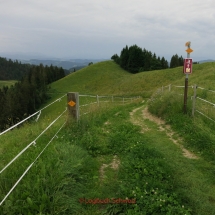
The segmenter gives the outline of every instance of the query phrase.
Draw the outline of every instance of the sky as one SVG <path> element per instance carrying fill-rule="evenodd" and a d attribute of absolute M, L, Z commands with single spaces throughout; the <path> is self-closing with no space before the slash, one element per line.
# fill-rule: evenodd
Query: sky
<path fill-rule="evenodd" d="M 126 45 L 130 46 L 135 44 L 141 48 L 145 48 L 158 56 L 164 57 L 169 61 L 172 55 L 177 54 L 185 58 L 187 56 L 185 44 L 187 41 L 191 41 L 191 47 L 194 51 L 190 54 L 194 61 L 210 59 L 215 59 L 214 53 L 215 43 L 215 0 L 121 0 L 0 0 L 0 55 L 11 53 L 19 53 L 33 56 L 39 55 L 45 57 L 65 58 L 69 59 L 76 58 L 99 59 L 110 59 L 113 54 L 119 54 Z"/>

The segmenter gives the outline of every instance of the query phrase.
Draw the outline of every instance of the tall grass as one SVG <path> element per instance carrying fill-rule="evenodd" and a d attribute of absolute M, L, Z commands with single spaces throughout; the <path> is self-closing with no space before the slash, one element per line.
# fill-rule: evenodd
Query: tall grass
<path fill-rule="evenodd" d="M 184 138 L 186 146 L 192 150 L 196 153 L 204 157 L 205 159 L 215 163 L 214 151 L 215 149 L 215 136 L 214 132 L 215 127 L 215 123 L 195 112 L 195 117 L 193 118 L 191 114 L 192 110 L 192 100 L 188 98 L 187 114 L 183 114 L 183 103 L 182 96 L 175 94 L 174 92 L 170 93 L 158 94 L 155 98 L 150 101 L 149 106 L 149 110 L 154 114 L 164 119 L 167 123 L 172 125 L 173 129 L 174 129 Z M 197 102 L 196 107 L 197 109 L 204 107 L 200 106 Z"/>

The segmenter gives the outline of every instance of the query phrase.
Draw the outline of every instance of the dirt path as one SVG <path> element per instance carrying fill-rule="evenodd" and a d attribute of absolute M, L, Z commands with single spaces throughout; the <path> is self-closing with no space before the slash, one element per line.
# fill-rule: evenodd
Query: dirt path
<path fill-rule="evenodd" d="M 116 155 L 113 157 L 113 158 L 112 162 L 108 164 L 102 164 L 99 171 L 100 173 L 100 181 L 102 182 L 104 180 L 105 176 L 105 169 L 108 167 L 112 168 L 114 170 L 118 170 L 120 163 L 120 161 Z"/>
<path fill-rule="evenodd" d="M 198 157 L 193 153 L 188 150 L 181 144 L 184 141 L 180 138 L 179 138 L 177 134 L 171 129 L 170 125 L 166 125 L 165 121 L 153 115 L 149 112 L 147 107 L 144 106 L 137 108 L 130 112 L 131 122 L 142 127 L 141 132 L 143 133 L 149 131 L 150 129 L 144 122 L 145 119 L 147 119 L 151 121 L 156 123 L 158 125 L 159 131 L 165 132 L 169 139 L 181 149 L 184 156 L 190 159 L 198 159 Z M 142 109 L 141 114 L 141 119 L 139 116 L 139 118 L 134 116 L 137 111 L 139 110 Z"/>

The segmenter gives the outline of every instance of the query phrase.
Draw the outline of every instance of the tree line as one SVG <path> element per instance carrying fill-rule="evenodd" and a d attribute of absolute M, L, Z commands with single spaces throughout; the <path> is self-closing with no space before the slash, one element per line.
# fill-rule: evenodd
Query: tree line
<path fill-rule="evenodd" d="M 10 59 L 8 60 L 5 58 L 0 57 L 0 80 L 21 80 L 22 77 L 26 74 L 30 67 L 30 64 L 21 64 L 21 62 L 16 61 L 18 60 L 13 61 Z"/>
<path fill-rule="evenodd" d="M 118 64 L 124 69 L 132 73 L 136 73 L 145 71 L 158 70 L 177 67 L 178 66 L 182 66 L 183 64 L 183 57 L 178 57 L 178 55 L 177 54 L 172 56 L 170 64 L 170 66 L 168 62 L 164 57 L 161 58 L 154 53 L 145 49 L 146 48 L 143 49 L 135 45 L 128 47 L 126 44 L 126 47 L 122 49 L 120 56 L 119 57 L 116 53 L 110 58 L 113 60 Z"/>
<path fill-rule="evenodd" d="M 52 83 L 52 82 L 64 77 L 65 76 L 63 68 L 54 67 L 53 65 L 44 67 L 41 63 L 39 66 L 29 65 L 20 65 L 19 69 L 23 68 L 27 69 L 20 72 L 24 76 L 18 78 L 22 79 L 10 87 L 4 86 L 0 91 L 0 131 L 4 130 L 20 121 L 35 112 L 49 97 L 47 93 L 48 89 L 48 84 Z M 9 64 L 11 69 L 15 66 L 10 64 L 17 64 L 17 62 L 10 61 Z M 4 67 L 3 71 L 10 71 L 8 68 Z M 12 79 L 14 79 L 13 72 L 10 72 Z M 1 71 L 0 69 L 0 74 L 2 74 Z"/>

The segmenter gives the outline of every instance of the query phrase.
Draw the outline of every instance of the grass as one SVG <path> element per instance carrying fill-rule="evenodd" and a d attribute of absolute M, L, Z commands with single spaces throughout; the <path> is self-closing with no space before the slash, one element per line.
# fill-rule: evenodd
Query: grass
<path fill-rule="evenodd" d="M 15 80 L 10 80 L 6 81 L 0 80 L 0 88 L 3 88 L 1 87 L 6 86 L 10 87 L 10 86 L 15 84 L 17 81 Z"/>
<path fill-rule="evenodd" d="M 53 93 L 58 93 L 62 92 L 65 93 L 70 91 L 84 93 L 100 94 L 101 95 L 142 95 L 145 91 L 146 95 L 150 95 L 149 92 L 153 93 L 156 89 L 169 84 L 176 85 L 184 85 L 184 80 L 185 76 L 182 72 L 182 67 L 178 67 L 173 69 L 160 70 L 140 73 L 136 74 L 132 74 L 127 72 L 121 68 L 115 62 L 111 61 L 103 61 L 95 64 L 84 68 L 75 73 L 69 75 L 59 81 L 56 82 L 51 85 Z M 193 74 L 189 76 L 189 85 L 198 84 L 196 85 L 200 86 L 207 88 L 213 88 L 213 83 L 214 82 L 210 81 L 215 79 L 214 71 L 215 63 L 207 63 L 203 64 L 197 64 L 193 65 Z"/>
<path fill-rule="evenodd" d="M 178 134 L 184 137 L 184 146 L 198 154 L 202 158 L 197 161 L 192 161 L 182 156 L 180 150 L 161 132 L 156 132 L 157 126 L 152 122 L 145 120 L 141 122 L 152 129 L 142 135 L 140 127 L 130 122 L 130 113 L 133 109 L 141 107 L 142 103 L 136 103 L 122 106 L 122 98 L 118 98 L 120 104 L 112 103 L 112 95 L 126 96 L 139 95 L 146 98 L 150 96 L 160 87 L 172 84 L 172 89 L 179 94 L 183 93 L 183 88 L 174 88 L 174 85 L 184 85 L 184 76 L 180 68 L 131 74 L 121 69 L 118 65 L 111 61 L 106 61 L 89 66 L 70 75 L 52 84 L 50 92 L 51 98 L 44 106 L 55 100 L 68 92 L 77 92 L 90 95 L 109 95 L 110 104 L 102 103 L 99 110 L 97 104 L 81 108 L 81 114 L 90 110 L 91 115 L 82 115 L 79 123 L 72 122 L 61 130 L 59 134 L 40 157 L 20 183 L 11 194 L 0 209 L 1 214 L 120 214 L 210 214 L 210 210 L 214 212 L 214 188 L 213 172 L 214 160 L 213 156 L 214 144 L 214 125 L 206 119 L 198 116 L 192 120 L 190 116 L 191 110 L 191 102 L 189 98 L 187 115 L 181 114 L 183 100 L 182 96 L 168 92 L 168 87 L 164 88 L 164 94 L 157 94 L 149 105 L 150 111 L 166 120 Z M 64 111 L 67 104 L 66 97 L 43 111 L 37 123 L 33 120 L 23 126 L 0 137 L 0 169 L 4 166 L 19 152 L 34 139 L 57 117 Z M 32 147 L 0 175 L 0 200 L 6 194 L 23 172 L 45 146 L 67 118 L 66 113 L 53 127 L 37 140 L 36 147 Z M 189 85 L 196 84 L 207 89 L 213 89 L 214 63 L 193 65 L 193 74 L 189 76 Z M 137 204 L 88 204 L 80 203 L 79 199 L 116 198 L 126 199 L 137 198 Z M 96 97 L 80 97 L 80 104 L 85 104 L 91 102 L 96 102 Z M 115 170 L 110 166 L 115 156 L 120 160 L 120 167 Z M 203 90 L 201 94 L 204 98 L 213 100 L 213 96 Z M 100 169 L 103 164 L 109 165 L 104 169 L 104 179 L 101 180 Z M 141 118 L 140 109 L 135 118 Z M 207 108 L 203 105 L 197 102 L 198 107 Z M 189 87 L 189 96 L 193 95 Z M 106 98 L 100 98 L 100 102 L 106 100 Z M 201 189 L 197 188 L 200 183 Z"/>
<path fill-rule="evenodd" d="M 198 160 L 186 158 L 182 153 L 182 150 L 169 139 L 166 135 L 164 131 L 159 131 L 158 126 L 153 122 L 144 119 L 143 123 L 147 126 L 149 130 L 145 133 L 146 138 L 150 139 L 150 141 L 147 145 L 147 147 L 154 151 L 159 151 L 162 155 L 171 170 L 171 178 L 173 189 L 181 196 L 186 196 L 186 201 L 190 208 L 192 208 L 192 214 L 215 214 L 214 195 L 215 191 L 214 187 L 215 183 L 213 173 L 214 165 L 209 162 L 205 161 L 198 153 L 197 155 L 201 157 Z M 135 118 L 140 119 L 141 109 L 137 111 Z"/>
<path fill-rule="evenodd" d="M 139 103 L 126 106 L 122 109 L 122 106 L 107 106 L 89 115 L 85 115 L 77 125 L 73 123 L 64 129 L 38 160 L 22 181 L 7 199 L 1 210 L 1 214 L 13 214 L 17 213 L 26 214 L 33 214 L 37 213 L 44 214 L 111 214 L 117 211 L 126 214 L 132 213 L 128 211 L 142 212 L 159 211 L 164 215 L 168 211 L 175 211 L 177 207 L 177 215 L 188 209 L 181 208 L 182 199 L 177 194 L 172 195 L 167 185 L 168 183 L 165 174 L 169 174 L 168 168 L 163 166 L 159 153 L 145 148 L 146 139 L 139 133 L 139 128 L 129 122 L 129 112 Z M 17 164 L 13 173 L 9 171 L 1 175 L 1 193 L 7 192 L 14 183 L 22 170 L 35 155 L 31 153 L 31 150 L 39 152 L 39 143 L 37 149 L 32 148 Z M 134 191 L 138 193 L 138 203 L 129 205 L 125 204 L 114 204 L 108 205 L 80 203 L 80 199 L 120 199 L 135 199 Z M 155 195 L 153 191 L 156 187 L 161 190 L 159 193 L 159 198 L 165 199 L 168 208 L 162 208 L 156 203 L 151 207 L 146 207 L 145 203 L 150 204 Z M 110 164 L 113 160 L 114 155 L 120 160 L 121 166 L 114 170 L 110 166 L 105 169 L 104 174 L 104 180 L 101 181 L 100 169 L 102 164 Z M 50 137 L 43 137 L 43 142 L 47 142 Z M 144 194 L 143 185 L 149 194 Z M 150 168 L 153 166 L 157 166 L 155 171 Z M 144 201 L 141 200 L 141 195 L 144 195 Z M 134 148 L 135 144 L 140 148 Z M 146 182 L 150 183 L 145 187 Z"/>

